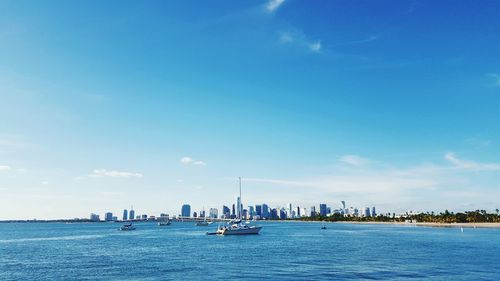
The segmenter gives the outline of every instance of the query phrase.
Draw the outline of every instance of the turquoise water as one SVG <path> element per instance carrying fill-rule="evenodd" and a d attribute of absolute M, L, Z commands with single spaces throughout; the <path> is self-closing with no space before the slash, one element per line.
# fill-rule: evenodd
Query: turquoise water
<path fill-rule="evenodd" d="M 204 233 L 216 227 L 196 227 L 191 223 L 174 223 L 170 226 L 160 227 L 151 223 L 137 223 L 137 231 L 121 232 L 117 230 L 120 224 L 106 223 L 73 224 L 53 223 L 0 223 L 0 280 L 198 280 L 230 279 L 310 280 L 500 280 L 500 229 L 466 229 L 463 233 L 457 228 L 439 228 L 385 225 L 327 224 L 328 229 L 321 231 L 319 223 L 281 222 L 261 223 L 264 227 L 260 235 L 250 236 L 208 236 Z"/>

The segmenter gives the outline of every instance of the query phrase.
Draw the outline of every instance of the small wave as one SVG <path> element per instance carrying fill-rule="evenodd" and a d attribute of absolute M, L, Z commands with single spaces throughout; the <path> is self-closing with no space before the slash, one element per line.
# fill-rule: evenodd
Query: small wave
<path fill-rule="evenodd" d="M 30 242 L 51 241 L 64 240 L 75 240 L 90 239 L 101 238 L 105 236 L 106 235 L 78 235 L 76 236 L 69 236 L 49 237 L 45 237 L 27 238 L 7 239 L 0 240 L 0 243 L 11 243 Z"/>

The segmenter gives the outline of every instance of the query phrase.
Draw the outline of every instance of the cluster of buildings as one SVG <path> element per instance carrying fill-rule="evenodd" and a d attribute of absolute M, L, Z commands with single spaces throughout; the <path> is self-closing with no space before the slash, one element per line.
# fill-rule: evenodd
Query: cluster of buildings
<path fill-rule="evenodd" d="M 149 216 L 146 214 L 136 215 L 132 206 L 130 210 L 124 209 L 121 217 L 116 216 L 111 212 L 106 212 L 102 220 L 98 214 L 91 213 L 90 218 L 91 221 L 103 221 L 111 222 L 116 221 L 138 221 L 161 220 L 189 218 L 228 219 L 240 218 L 250 220 L 274 220 L 295 219 L 307 217 L 340 215 L 354 217 L 368 217 L 377 216 L 375 207 L 366 207 L 358 208 L 352 207 L 346 208 L 345 201 L 341 201 L 337 209 L 325 204 L 319 204 L 319 206 L 311 206 L 309 209 L 298 206 L 293 207 L 291 203 L 285 207 L 271 207 L 267 204 L 255 205 L 244 207 L 239 197 L 238 197 L 235 204 L 230 207 L 224 204 L 220 210 L 217 208 L 209 208 L 208 213 L 204 210 L 197 211 L 193 211 L 189 204 L 182 205 L 181 212 L 178 216 L 173 215 L 171 218 L 168 214 L 162 213 L 159 217 L 153 216 Z"/>
<path fill-rule="evenodd" d="M 345 201 L 341 201 L 340 207 L 335 209 L 325 204 L 319 204 L 319 208 L 316 206 L 311 206 L 309 209 L 298 206 L 294 207 L 290 204 L 285 207 L 279 207 L 271 208 L 268 204 L 256 205 L 252 205 L 244 208 L 239 197 L 238 196 L 236 204 L 232 204 L 231 208 L 225 205 L 222 206 L 221 212 L 216 208 L 210 208 L 208 215 L 204 210 L 191 212 L 191 206 L 187 204 L 182 205 L 180 217 L 185 218 L 196 218 L 229 219 L 240 218 L 254 220 L 270 220 L 295 219 L 304 217 L 325 216 L 331 216 L 335 214 L 339 214 L 344 216 L 361 217 L 366 217 L 377 216 L 375 207 L 366 207 L 358 208 L 352 207 L 346 208 Z"/>
<path fill-rule="evenodd" d="M 90 215 L 90 221 L 96 222 L 103 221 L 110 222 L 123 221 L 143 221 L 154 220 L 152 221 L 161 220 L 167 220 L 169 219 L 169 215 L 164 213 L 160 214 L 160 216 L 159 217 L 153 216 L 148 216 L 147 214 L 135 215 L 135 212 L 132 205 L 131 210 L 124 209 L 121 217 L 116 216 L 111 212 L 107 212 L 104 214 L 104 218 L 102 221 L 98 214 L 92 213 Z"/>

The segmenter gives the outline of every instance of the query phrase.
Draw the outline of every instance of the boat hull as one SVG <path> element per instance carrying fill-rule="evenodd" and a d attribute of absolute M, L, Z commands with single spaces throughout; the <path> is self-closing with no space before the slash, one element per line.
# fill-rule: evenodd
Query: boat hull
<path fill-rule="evenodd" d="M 259 234 L 260 231 L 262 227 L 258 226 L 260 227 L 253 227 L 241 229 L 232 229 L 228 228 L 220 231 L 219 234 L 224 235 L 252 235 Z"/>

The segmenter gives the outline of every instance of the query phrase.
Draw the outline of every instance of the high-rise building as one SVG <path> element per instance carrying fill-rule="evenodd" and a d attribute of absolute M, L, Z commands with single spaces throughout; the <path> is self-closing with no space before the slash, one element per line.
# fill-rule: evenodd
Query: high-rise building
<path fill-rule="evenodd" d="M 296 210 L 297 208 L 296 213 L 296 215 L 299 219 L 301 217 L 301 213 L 300 208 L 298 205 L 297 207 Z"/>
<path fill-rule="evenodd" d="M 270 219 L 277 220 L 279 217 L 278 210 L 276 208 L 272 208 L 270 211 L 270 216 L 269 214 Z"/>
<path fill-rule="evenodd" d="M 218 218 L 218 209 L 216 208 L 210 208 L 209 213 L 209 217 L 212 218 Z"/>
<path fill-rule="evenodd" d="M 122 220 L 124 221 L 128 220 L 128 213 L 127 209 L 124 209 L 123 212 Z"/>
<path fill-rule="evenodd" d="M 314 217 L 315 216 L 317 215 L 316 211 L 316 207 L 315 206 L 311 206 L 310 216 Z"/>
<path fill-rule="evenodd" d="M 371 213 L 372 214 L 370 215 L 375 217 L 376 215 L 376 211 L 375 207 L 372 207 Z"/>
<path fill-rule="evenodd" d="M 370 208 L 368 207 L 364 207 L 362 208 L 361 209 L 361 216 L 364 217 L 370 217 Z"/>
<path fill-rule="evenodd" d="M 346 212 L 345 201 L 341 201 L 342 210 L 342 214 L 345 214 Z"/>
<path fill-rule="evenodd" d="M 92 213 L 91 213 L 90 217 L 90 221 L 95 222 L 101 221 L 100 220 L 100 219 L 99 215 Z"/>
<path fill-rule="evenodd" d="M 229 207 L 228 207 L 224 205 L 223 206 L 223 217 L 227 219 L 230 218 L 230 211 Z"/>
<path fill-rule="evenodd" d="M 235 204 L 232 204 L 232 209 L 231 218 L 236 218 Z"/>
<path fill-rule="evenodd" d="M 113 214 L 110 212 L 106 212 L 105 215 L 105 221 L 113 221 Z"/>
<path fill-rule="evenodd" d="M 283 220 L 287 218 L 287 214 L 285 208 L 281 208 L 279 211 L 279 218 Z"/>
<path fill-rule="evenodd" d="M 251 219 L 256 215 L 255 211 L 253 206 L 248 206 L 248 218 Z"/>
<path fill-rule="evenodd" d="M 294 217 L 293 214 L 292 204 L 290 202 L 288 212 L 290 218 L 293 218 Z"/>
<path fill-rule="evenodd" d="M 327 205 L 325 204 L 320 204 L 320 215 L 322 216 L 326 216 L 327 214 Z"/>
<path fill-rule="evenodd" d="M 131 210 L 129 212 L 129 220 L 134 220 L 135 216 L 135 212 L 132 207 Z"/>
<path fill-rule="evenodd" d="M 270 218 L 270 212 L 269 208 L 267 204 L 262 204 L 262 218 L 266 219 Z"/>
<path fill-rule="evenodd" d="M 242 217 L 242 208 L 241 199 L 238 195 L 237 200 L 237 217 L 240 218 Z"/>
<path fill-rule="evenodd" d="M 191 206 L 188 204 L 184 204 L 183 206 L 182 204 L 181 215 L 183 217 L 191 217 Z"/>
<path fill-rule="evenodd" d="M 255 206 L 256 214 L 256 215 L 262 218 L 262 205 L 257 205 Z"/>

